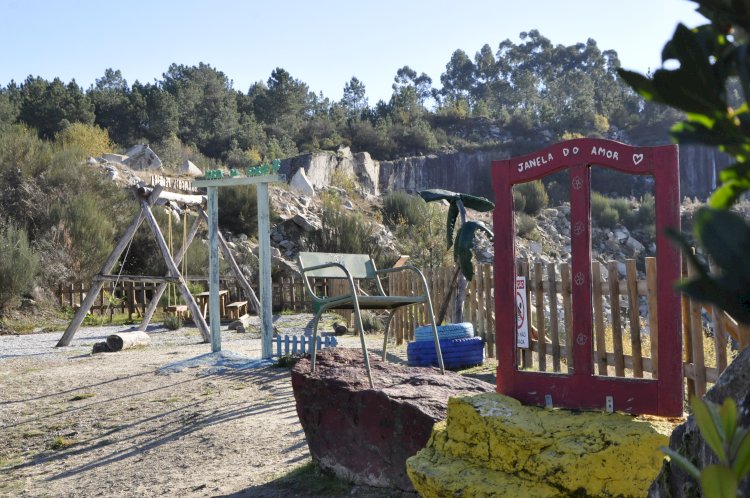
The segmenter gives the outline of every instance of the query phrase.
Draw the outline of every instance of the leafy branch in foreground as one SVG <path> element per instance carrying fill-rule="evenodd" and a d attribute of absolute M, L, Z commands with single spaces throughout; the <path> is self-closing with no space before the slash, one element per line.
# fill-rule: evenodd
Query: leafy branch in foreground
<path fill-rule="evenodd" d="M 687 252 L 689 258 L 698 270 L 697 276 L 680 284 L 681 290 L 692 297 L 711 303 L 725 310 L 740 322 L 750 323 L 750 262 L 746 248 L 750 239 L 750 226 L 745 219 L 728 210 L 750 189 L 750 47 L 749 43 L 750 17 L 743 1 L 719 2 L 711 0 L 695 0 L 699 10 L 711 23 L 690 29 L 680 23 L 662 52 L 662 62 L 675 61 L 680 65 L 675 69 L 658 68 L 650 78 L 635 72 L 618 69 L 620 76 L 646 99 L 667 105 L 686 112 L 686 119 L 672 127 L 672 136 L 679 143 L 695 143 L 716 147 L 733 157 L 735 163 L 720 172 L 718 186 L 709 199 L 709 205 L 698 212 L 694 230 L 695 238 L 708 256 L 715 262 L 719 272 L 711 275 L 706 264 Z M 736 110 L 728 104 L 728 84 L 736 80 L 739 84 L 744 101 Z M 683 237 L 673 233 L 683 246 L 688 246 Z"/>
<path fill-rule="evenodd" d="M 750 470 L 750 440 L 748 428 L 739 426 L 737 405 L 732 398 L 727 397 L 720 407 L 709 401 L 694 398 L 692 405 L 695 421 L 705 441 L 718 458 L 719 463 L 710 465 L 701 470 L 681 454 L 667 447 L 660 448 L 666 454 L 700 484 L 704 495 L 708 498 L 736 498 L 739 483 Z"/>

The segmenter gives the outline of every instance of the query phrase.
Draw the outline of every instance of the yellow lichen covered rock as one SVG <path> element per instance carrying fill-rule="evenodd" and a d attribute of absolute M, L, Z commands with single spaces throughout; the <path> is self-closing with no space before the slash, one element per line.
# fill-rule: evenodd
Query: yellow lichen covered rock
<path fill-rule="evenodd" d="M 437 423 L 426 448 L 407 460 L 407 471 L 417 491 L 423 497 L 470 496 L 474 497 L 507 496 L 519 497 L 584 496 L 644 496 L 660 468 L 664 456 L 658 448 L 666 444 L 675 423 L 655 418 L 636 418 L 628 415 L 544 409 L 520 404 L 517 400 L 493 392 L 482 395 L 454 398 L 449 401 L 447 422 Z"/>

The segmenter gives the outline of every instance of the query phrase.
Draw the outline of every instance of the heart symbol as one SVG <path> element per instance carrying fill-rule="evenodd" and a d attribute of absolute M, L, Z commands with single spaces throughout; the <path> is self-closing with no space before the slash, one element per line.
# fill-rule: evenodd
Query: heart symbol
<path fill-rule="evenodd" d="M 642 162 L 644 156 L 642 155 L 644 154 L 633 154 L 633 161 L 635 165 L 637 165 L 641 162 Z"/>

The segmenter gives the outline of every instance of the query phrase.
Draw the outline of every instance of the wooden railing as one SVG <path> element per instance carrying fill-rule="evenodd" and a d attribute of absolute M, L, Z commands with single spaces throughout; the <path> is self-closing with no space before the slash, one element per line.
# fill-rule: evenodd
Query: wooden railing
<path fill-rule="evenodd" d="M 90 311 L 102 315 L 112 312 L 141 315 L 145 310 L 155 290 L 161 282 L 141 279 L 137 282 L 127 281 L 111 282 L 103 288 Z M 303 280 L 299 277 L 282 277 L 273 282 L 272 297 L 274 311 L 292 310 L 297 311 L 310 311 L 310 301 L 305 291 Z M 90 287 L 89 283 L 79 283 L 60 285 L 57 291 L 58 303 L 61 308 L 67 307 L 73 309 L 80 305 Z M 242 300 L 246 300 L 244 292 L 238 282 L 232 277 L 220 279 L 220 287 L 229 291 L 230 302 Z M 313 284 L 320 293 L 325 294 L 329 292 L 327 279 L 314 279 Z M 199 276 L 190 276 L 185 279 L 191 283 L 201 283 L 204 290 L 208 288 L 207 277 Z M 166 292 L 162 299 L 167 301 Z M 259 289 L 253 288 L 257 295 Z"/>
<path fill-rule="evenodd" d="M 639 279 L 635 260 L 625 260 L 625 275 L 622 279 L 618 262 L 592 262 L 592 305 L 594 328 L 594 361 L 597 375 L 655 378 L 658 374 L 656 337 L 648 332 L 658 327 L 656 308 L 656 258 L 645 258 Z M 573 362 L 568 349 L 571 313 L 570 270 L 568 265 L 519 261 L 517 273 L 527 277 L 527 298 L 533 330 L 529 349 L 518 350 L 519 368 L 565 373 Z M 737 323 L 722 311 L 682 297 L 683 341 L 683 367 L 689 393 L 703 396 L 709 384 L 714 383 L 737 351 L 731 347 L 730 336 L 739 347 L 750 346 L 750 328 Z M 487 357 L 495 357 L 494 277 L 492 265 L 476 265 L 476 275 L 469 284 L 463 318 L 474 325 L 475 334 L 485 340 Z M 92 308 L 93 313 L 106 314 L 112 309 L 119 313 L 142 314 L 159 282 L 123 282 L 105 287 Z M 285 277 L 273 283 L 273 307 L 275 311 L 289 310 L 311 312 L 310 302 L 301 277 Z M 399 344 L 413 339 L 415 327 L 428 323 L 422 305 L 398 309 L 391 323 L 391 333 Z M 453 267 L 425 271 L 436 314 L 451 282 Z M 390 294 L 406 295 L 421 293 L 420 284 L 411 271 L 390 274 L 387 284 Z M 80 283 L 59 287 L 58 292 L 60 306 L 78 306 L 89 287 Z M 313 284 L 320 295 L 334 295 L 343 292 L 343 282 L 338 280 L 314 279 Z M 230 300 L 240 300 L 243 291 L 233 278 L 221 279 L 221 287 L 230 291 Z M 206 283 L 206 277 L 188 277 L 188 281 Z M 350 312 L 339 310 L 350 325 Z M 446 320 L 453 321 L 451 305 Z M 685 275 L 692 274 L 692 269 L 684 268 Z"/>
<path fill-rule="evenodd" d="M 656 258 L 646 258 L 641 263 L 640 279 L 636 259 L 627 259 L 624 263 L 624 277 L 620 276 L 622 263 L 611 261 L 606 263 L 592 262 L 592 303 L 594 336 L 593 355 L 596 375 L 608 376 L 654 378 L 658 377 L 657 350 L 657 335 L 648 333 L 658 328 L 656 290 Z M 531 370 L 566 373 L 573 362 L 569 349 L 572 317 L 570 266 L 565 264 L 518 261 L 518 275 L 527 276 L 527 298 L 533 330 L 529 348 L 519 350 L 517 367 Z M 703 396 L 709 383 L 714 383 L 737 351 L 731 348 L 729 337 L 735 337 L 735 345 L 747 346 L 750 341 L 750 329 L 737 323 L 724 313 L 683 296 L 683 369 L 689 395 Z M 487 357 L 495 357 L 495 338 L 494 277 L 491 265 L 477 265 L 475 278 L 470 282 L 463 318 L 474 325 L 476 335 L 485 339 Z M 422 307 L 410 307 L 397 312 L 392 322 L 392 331 L 399 343 L 413 339 L 414 328 L 427 322 Z M 448 287 L 453 268 L 425 272 L 436 312 Z M 419 283 L 407 273 L 390 278 L 390 292 L 406 293 L 415 292 Z M 693 274 L 686 267 L 685 274 Z"/>

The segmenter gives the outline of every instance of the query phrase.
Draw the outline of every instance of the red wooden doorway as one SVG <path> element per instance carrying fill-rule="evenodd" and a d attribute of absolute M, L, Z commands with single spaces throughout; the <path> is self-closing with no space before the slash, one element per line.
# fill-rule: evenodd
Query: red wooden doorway
<path fill-rule="evenodd" d="M 636 147 L 605 139 L 574 139 L 522 156 L 492 163 L 492 178 L 496 207 L 494 212 L 495 252 L 495 276 L 507 275 L 508 279 L 495 277 L 496 337 L 498 365 L 496 389 L 525 403 L 579 409 L 609 409 L 636 414 L 645 413 L 666 416 L 681 416 L 683 409 L 681 311 L 679 295 L 673 290 L 673 284 L 680 276 L 680 253 L 664 234 L 668 226 L 680 230 L 678 146 Z M 591 257 L 591 169 L 594 165 L 634 175 L 650 175 L 654 179 L 657 259 L 658 330 L 649 332 L 658 335 L 658 379 L 595 376 L 593 368 Z M 565 375 L 519 370 L 518 350 L 516 342 L 516 319 L 515 256 L 515 233 L 512 191 L 513 185 L 539 179 L 561 170 L 569 172 L 571 241 L 572 345 L 573 366 Z"/>

